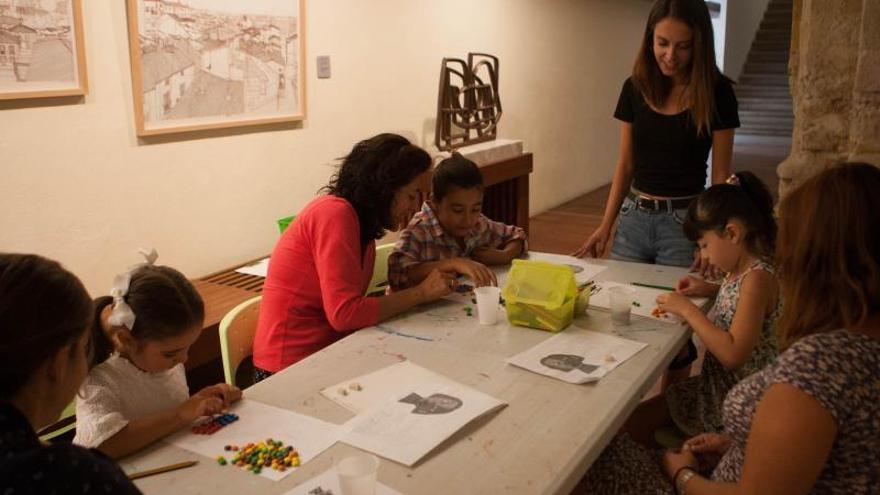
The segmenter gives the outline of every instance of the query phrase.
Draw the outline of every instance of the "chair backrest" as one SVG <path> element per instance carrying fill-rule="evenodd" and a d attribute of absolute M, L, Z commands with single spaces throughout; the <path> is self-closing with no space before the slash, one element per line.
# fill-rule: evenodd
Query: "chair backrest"
<path fill-rule="evenodd" d="M 219 337 L 221 349 L 221 356 L 226 383 L 243 388 L 253 383 L 251 376 L 236 383 L 236 374 L 243 361 L 253 355 L 253 344 L 258 322 L 259 309 L 262 296 L 258 296 L 240 304 L 231 310 L 224 316 L 219 325 Z"/>
<path fill-rule="evenodd" d="M 376 254 L 373 275 L 366 294 L 371 294 L 377 292 L 384 293 L 388 280 L 388 259 L 393 250 L 394 243 L 388 243 L 376 247 Z"/>
<path fill-rule="evenodd" d="M 73 430 L 76 425 L 76 415 L 75 400 L 69 403 L 61 414 L 58 420 L 50 425 L 40 430 L 37 434 L 41 441 L 47 442 L 67 433 Z"/>

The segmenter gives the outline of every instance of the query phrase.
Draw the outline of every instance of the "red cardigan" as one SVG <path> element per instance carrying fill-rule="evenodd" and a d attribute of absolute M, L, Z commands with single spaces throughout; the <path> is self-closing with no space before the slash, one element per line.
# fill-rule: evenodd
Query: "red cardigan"
<path fill-rule="evenodd" d="M 379 323 L 379 298 L 363 296 L 372 277 L 375 258 L 375 240 L 361 250 L 358 217 L 352 205 L 342 198 L 326 195 L 312 200 L 297 216 L 279 240 L 272 253 L 262 295 L 258 327 L 255 337 L 253 358 L 255 366 L 271 372 L 277 372 L 333 343 L 352 331 Z"/>

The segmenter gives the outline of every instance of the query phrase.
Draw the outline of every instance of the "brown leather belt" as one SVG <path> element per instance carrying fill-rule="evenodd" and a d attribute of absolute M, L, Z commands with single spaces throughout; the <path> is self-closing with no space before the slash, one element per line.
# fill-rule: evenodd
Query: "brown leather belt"
<path fill-rule="evenodd" d="M 650 211 L 670 211 L 688 208 L 690 204 L 697 196 L 663 199 L 656 199 L 643 196 L 632 191 L 627 195 L 635 204 L 638 209 Z"/>

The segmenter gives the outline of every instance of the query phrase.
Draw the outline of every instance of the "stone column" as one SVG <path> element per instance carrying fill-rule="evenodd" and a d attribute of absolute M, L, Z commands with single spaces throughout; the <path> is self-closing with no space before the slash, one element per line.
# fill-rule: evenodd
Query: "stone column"
<path fill-rule="evenodd" d="M 780 197 L 811 175 L 842 161 L 866 161 L 880 166 L 880 0 L 794 0 L 789 76 L 793 99 L 795 120 L 791 153 L 778 167 Z"/>

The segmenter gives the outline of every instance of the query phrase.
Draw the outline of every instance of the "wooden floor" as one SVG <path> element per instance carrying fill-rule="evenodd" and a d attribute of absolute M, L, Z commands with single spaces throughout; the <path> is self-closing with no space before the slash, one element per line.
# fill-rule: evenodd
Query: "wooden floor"
<path fill-rule="evenodd" d="M 610 186 L 609 184 L 536 216 L 532 217 L 529 224 L 529 246 L 530 250 L 563 254 L 568 254 L 576 250 L 598 226 L 601 222 Z M 787 141 L 769 138 L 737 137 L 738 143 L 734 150 L 733 167 L 735 171 L 749 170 L 765 182 L 775 197 L 778 185 L 776 167 L 788 154 L 790 145 Z"/>

